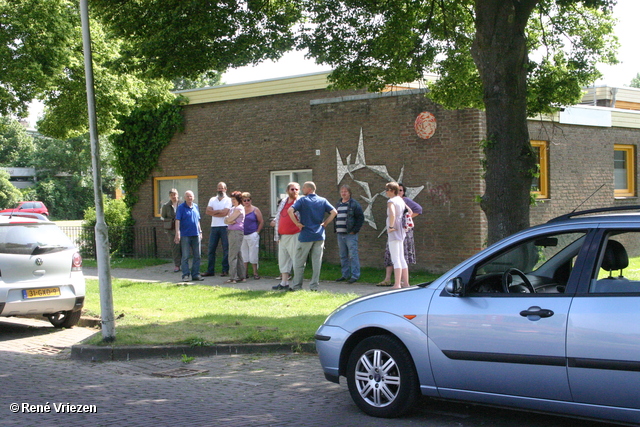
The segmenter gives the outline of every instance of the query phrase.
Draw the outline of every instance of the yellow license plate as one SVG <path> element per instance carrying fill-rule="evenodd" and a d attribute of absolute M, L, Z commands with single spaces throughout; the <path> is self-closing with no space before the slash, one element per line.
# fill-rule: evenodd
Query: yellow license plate
<path fill-rule="evenodd" d="M 59 287 L 52 287 L 54 288 L 49 288 L 27 289 L 23 290 L 23 298 L 27 299 L 36 298 L 46 297 L 59 296 L 61 295 Z"/>

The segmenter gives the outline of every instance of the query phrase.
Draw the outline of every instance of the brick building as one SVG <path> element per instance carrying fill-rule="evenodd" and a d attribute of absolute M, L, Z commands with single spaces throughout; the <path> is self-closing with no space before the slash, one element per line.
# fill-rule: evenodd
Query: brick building
<path fill-rule="evenodd" d="M 383 93 L 327 90 L 326 72 L 309 75 L 184 91 L 191 103 L 184 108 L 185 132 L 176 135 L 161 155 L 159 165 L 142 187 L 133 214 L 138 225 L 160 225 L 159 212 L 171 187 L 194 190 L 202 214 L 219 181 L 227 182 L 229 190 L 249 191 L 265 216 L 272 215 L 288 181 L 314 180 L 318 187 L 318 194 L 336 203 L 340 184 L 348 183 L 365 210 L 367 218 L 360 237 L 360 254 L 362 265 L 380 266 L 386 240 L 383 232 L 386 200 L 383 195 L 384 184 L 391 180 L 402 181 L 409 189 L 408 193 L 426 212 L 414 220 L 418 267 L 436 272 L 444 271 L 482 248 L 486 239 L 486 220 L 475 198 L 483 193 L 480 141 L 485 137 L 484 113 L 477 110 L 447 110 L 429 100 L 424 89 L 397 88 Z M 636 202 L 637 161 L 636 147 L 640 141 L 640 112 L 611 107 L 611 91 L 595 89 L 584 97 L 594 105 L 573 106 L 553 117 L 538 118 L 529 122 L 531 139 L 540 156 L 541 174 L 535 185 L 541 203 L 532 208 L 532 225 L 572 210 L 600 188 L 580 209 Z M 625 108 L 640 106 L 640 90 L 626 89 L 616 93 L 613 102 L 625 102 Z M 324 259 L 338 263 L 337 244 L 333 232 L 328 232 Z M 205 252 L 210 222 L 207 216 L 202 220 Z M 429 120 L 421 122 L 422 118 L 435 118 L 435 128 Z"/>

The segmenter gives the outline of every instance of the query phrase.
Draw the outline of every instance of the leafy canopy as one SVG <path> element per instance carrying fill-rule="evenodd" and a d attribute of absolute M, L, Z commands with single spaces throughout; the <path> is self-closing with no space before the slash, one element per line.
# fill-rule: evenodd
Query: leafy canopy
<path fill-rule="evenodd" d="M 284 52 L 294 47 L 294 34 L 291 27 L 301 18 L 300 6 L 296 0 L 228 0 L 217 2 L 198 0 L 92 0 L 92 7 L 118 38 L 123 39 L 121 65 L 128 72 L 135 70 L 153 78 L 161 77 L 170 79 L 181 78 L 195 79 L 211 70 L 223 71 L 228 68 L 257 63 L 267 59 L 278 59 Z"/>
<path fill-rule="evenodd" d="M 337 88 L 366 87 L 372 90 L 381 90 L 384 86 L 422 80 L 425 73 L 434 73 L 440 76 L 437 81 L 430 83 L 430 98 L 450 108 L 483 108 L 483 90 L 476 64 L 471 56 L 472 46 L 476 38 L 476 7 L 488 7 L 489 1 L 479 0 L 438 1 L 430 0 L 417 3 L 411 0 L 306 0 L 309 21 L 303 26 L 301 47 L 308 48 L 310 56 L 336 69 L 330 78 Z M 574 103 L 580 99 L 583 87 L 600 77 L 596 63 L 615 63 L 616 38 L 613 34 L 612 1 L 540 0 L 526 3 L 535 3 L 536 7 L 528 20 L 526 35 L 529 54 L 527 103 L 529 115 L 549 112 L 560 106 Z"/>
<path fill-rule="evenodd" d="M 66 67 L 72 54 L 72 50 L 70 41 L 74 33 L 74 27 L 79 21 L 76 10 L 71 1 L 63 0 L 1 0 L 0 5 L 0 115 L 7 115 L 11 113 L 26 114 L 28 103 L 32 100 L 41 97 L 46 90 L 54 89 L 53 80 L 64 77 Z"/>

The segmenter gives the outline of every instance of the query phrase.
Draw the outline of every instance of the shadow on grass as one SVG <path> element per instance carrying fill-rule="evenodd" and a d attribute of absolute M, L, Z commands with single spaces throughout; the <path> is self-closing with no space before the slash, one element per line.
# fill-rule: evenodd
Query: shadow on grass
<path fill-rule="evenodd" d="M 300 343 L 313 341 L 315 332 L 327 317 L 323 314 L 280 317 L 274 317 L 263 315 L 239 315 L 235 314 L 223 315 L 210 314 L 202 316 L 190 318 L 175 322 L 155 322 L 142 325 L 116 325 L 116 341 L 112 343 L 103 343 L 101 336 L 97 335 L 87 340 L 82 344 L 105 345 L 188 345 L 198 346 L 220 344 L 277 343 Z"/>

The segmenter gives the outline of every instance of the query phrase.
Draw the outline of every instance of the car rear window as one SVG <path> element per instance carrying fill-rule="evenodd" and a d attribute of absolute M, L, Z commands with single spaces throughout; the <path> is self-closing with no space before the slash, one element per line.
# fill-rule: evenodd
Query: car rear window
<path fill-rule="evenodd" d="M 0 224 L 0 254 L 15 254 L 34 255 L 55 252 L 75 247 L 69 238 L 54 224 L 38 224 Z"/>

